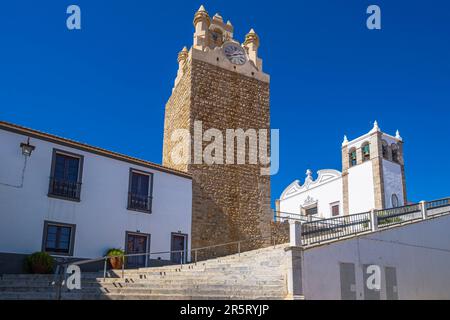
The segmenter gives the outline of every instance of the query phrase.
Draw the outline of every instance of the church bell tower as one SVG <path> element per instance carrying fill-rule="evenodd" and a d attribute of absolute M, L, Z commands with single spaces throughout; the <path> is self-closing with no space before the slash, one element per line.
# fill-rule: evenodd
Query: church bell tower
<path fill-rule="evenodd" d="M 407 205 L 407 199 L 405 173 L 403 150 L 403 140 L 398 131 L 393 135 L 382 132 L 376 120 L 371 131 L 362 136 L 350 141 L 345 136 L 342 145 L 342 158 L 343 200 L 344 214 L 350 214 L 359 213 L 368 211 L 372 209 L 387 209 Z"/>
<path fill-rule="evenodd" d="M 204 132 L 211 128 L 223 132 L 224 144 L 222 151 L 225 158 L 228 149 L 225 145 L 226 130 L 230 129 L 255 130 L 260 138 L 260 129 L 266 129 L 270 133 L 269 84 L 270 78 L 262 69 L 262 61 L 257 54 L 261 40 L 252 28 L 242 43 L 233 38 L 233 27 L 230 21 L 225 22 L 220 14 L 216 14 L 211 18 L 202 5 L 195 14 L 193 23 L 195 28 L 191 49 L 184 47 L 178 55 L 178 70 L 173 89 L 165 108 L 163 159 L 163 165 L 192 174 L 193 183 L 192 220 L 192 248 L 196 248 L 246 239 L 262 239 L 248 242 L 246 249 L 251 249 L 260 246 L 263 238 L 269 236 L 272 217 L 270 205 L 270 176 L 261 174 L 261 165 L 247 162 L 243 164 L 219 162 L 211 164 L 193 159 L 192 155 L 200 153 L 210 142 L 203 140 L 199 146 L 194 140 L 199 137 L 198 126 Z M 190 139 L 188 162 L 174 162 L 173 155 L 178 147 L 179 139 Z M 250 152 L 253 147 L 247 138 L 246 152 Z M 241 151 L 233 150 L 235 156 Z M 268 141 L 265 148 L 270 149 Z"/>

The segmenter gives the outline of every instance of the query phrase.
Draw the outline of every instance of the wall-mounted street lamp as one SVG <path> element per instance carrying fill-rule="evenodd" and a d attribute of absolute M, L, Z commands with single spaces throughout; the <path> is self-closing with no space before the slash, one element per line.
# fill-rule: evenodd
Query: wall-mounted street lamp
<path fill-rule="evenodd" d="M 30 138 L 28 138 L 27 143 L 21 143 L 20 146 L 22 150 L 22 154 L 25 156 L 31 156 L 31 154 L 35 148 L 35 146 L 31 145 L 30 142 Z"/>

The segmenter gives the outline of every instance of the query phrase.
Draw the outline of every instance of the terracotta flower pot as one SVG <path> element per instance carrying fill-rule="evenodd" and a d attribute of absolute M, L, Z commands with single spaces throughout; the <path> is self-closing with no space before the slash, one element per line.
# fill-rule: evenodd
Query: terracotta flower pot
<path fill-rule="evenodd" d="M 111 256 L 113 257 L 109 257 L 109 261 L 112 268 L 113 269 L 121 269 L 123 264 L 123 258 L 119 256 Z"/>
<path fill-rule="evenodd" d="M 32 267 L 32 273 L 35 274 L 48 274 L 49 272 L 48 267 L 44 265 L 35 263 Z"/>

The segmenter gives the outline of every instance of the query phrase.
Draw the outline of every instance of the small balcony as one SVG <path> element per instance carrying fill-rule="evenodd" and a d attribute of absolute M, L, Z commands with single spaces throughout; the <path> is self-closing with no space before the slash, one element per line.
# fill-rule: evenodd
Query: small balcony
<path fill-rule="evenodd" d="M 144 212 L 149 213 L 151 213 L 151 209 L 152 197 L 150 196 L 139 194 L 133 193 L 129 192 L 131 193 L 128 193 L 128 209 L 131 210 Z"/>
<path fill-rule="evenodd" d="M 80 201 L 81 186 L 81 182 L 75 182 L 51 177 L 50 180 L 49 192 L 49 196 L 59 198 L 76 201 Z"/>

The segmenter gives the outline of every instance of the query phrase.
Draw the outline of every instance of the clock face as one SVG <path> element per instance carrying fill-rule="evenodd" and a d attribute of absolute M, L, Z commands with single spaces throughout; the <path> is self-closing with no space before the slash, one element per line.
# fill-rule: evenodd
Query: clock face
<path fill-rule="evenodd" d="M 229 44 L 224 46 L 224 53 L 231 63 L 238 65 L 244 65 L 247 60 L 246 55 L 243 48 L 241 46 L 234 44 Z"/>

